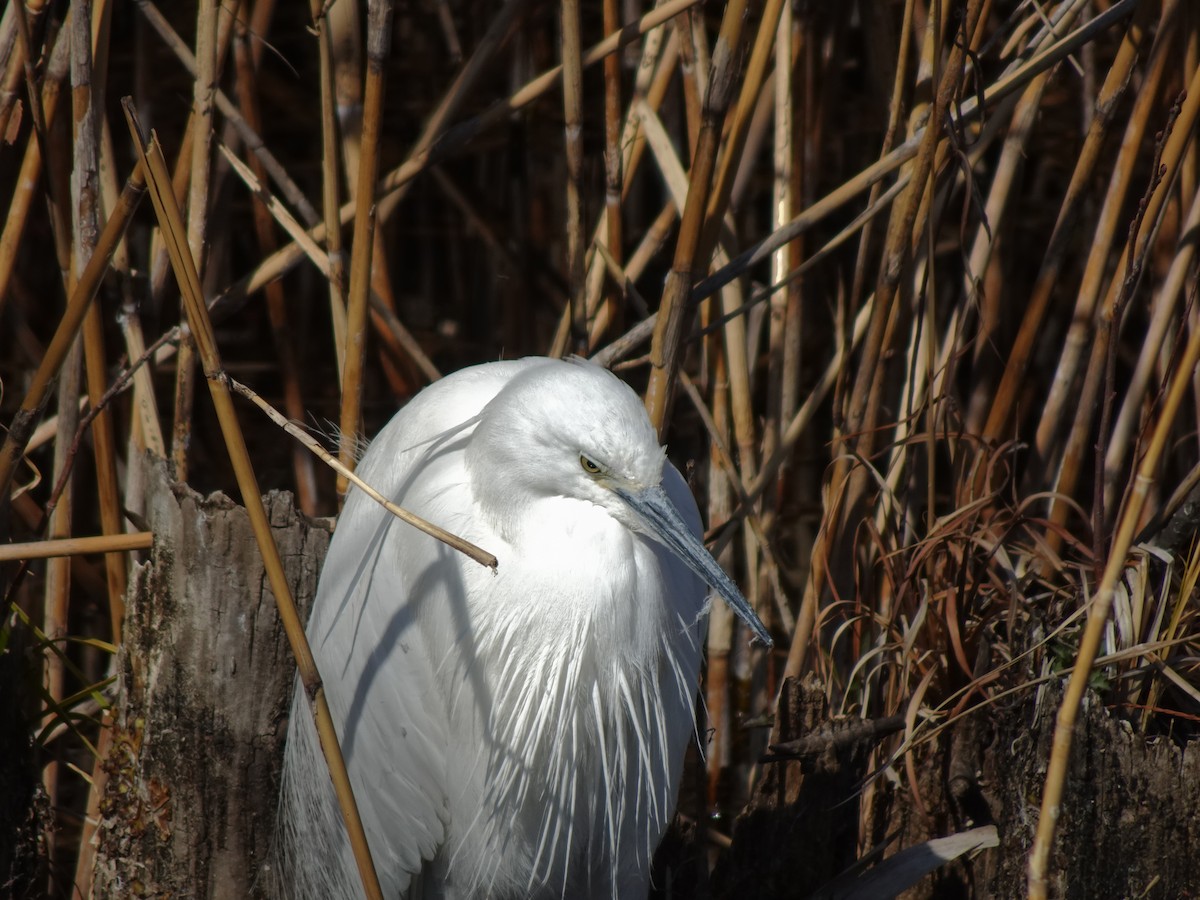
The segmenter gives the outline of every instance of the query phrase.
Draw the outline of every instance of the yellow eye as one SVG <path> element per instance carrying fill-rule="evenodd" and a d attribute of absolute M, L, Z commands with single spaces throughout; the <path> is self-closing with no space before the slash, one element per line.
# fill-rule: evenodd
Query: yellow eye
<path fill-rule="evenodd" d="M 584 471 L 592 475 L 596 475 L 601 473 L 601 467 L 596 463 L 585 455 L 581 454 L 580 457 L 580 463 Z"/>

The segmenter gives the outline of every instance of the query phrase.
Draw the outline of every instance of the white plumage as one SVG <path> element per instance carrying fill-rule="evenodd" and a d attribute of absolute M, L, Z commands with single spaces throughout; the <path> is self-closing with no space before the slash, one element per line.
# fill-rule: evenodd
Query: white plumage
<path fill-rule="evenodd" d="M 331 544 L 308 629 L 385 897 L 645 897 L 652 856 L 672 813 L 693 716 L 706 590 L 701 574 L 765 637 L 761 624 L 697 539 L 701 528 L 695 501 L 660 446 L 637 395 L 611 373 L 585 362 L 531 358 L 464 369 L 422 391 L 386 426 L 363 457 L 358 473 L 389 499 L 494 553 L 500 563 L 495 573 L 397 520 L 359 491 L 351 491 Z M 289 730 L 280 813 L 281 875 L 288 895 L 305 898 L 359 898 L 359 879 L 302 691 L 297 690 Z"/>

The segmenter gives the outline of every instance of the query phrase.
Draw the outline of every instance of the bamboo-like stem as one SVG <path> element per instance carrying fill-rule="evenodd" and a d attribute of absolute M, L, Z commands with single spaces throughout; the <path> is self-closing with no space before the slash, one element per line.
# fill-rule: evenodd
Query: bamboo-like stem
<path fill-rule="evenodd" d="M 129 434 L 130 453 L 126 456 L 147 452 L 165 460 L 166 453 L 151 372 L 148 366 L 140 365 L 134 369 L 134 419 Z M 120 275 L 121 304 L 116 319 L 124 340 L 127 358 L 132 361 L 142 358 L 146 348 L 141 319 L 129 277 L 130 268 L 128 247 L 119 241 L 111 262 L 112 268 Z M 116 157 L 109 118 L 101 117 L 101 186 L 105 210 L 116 210 L 123 204 L 121 186 L 118 181 Z M 126 479 L 123 503 L 128 509 L 141 510 L 141 480 L 135 476 Z"/>
<path fill-rule="evenodd" d="M 319 675 L 283 569 L 283 567 L 226 383 L 220 376 L 222 369 L 208 312 L 204 303 L 196 269 L 188 251 L 180 214 L 170 186 L 169 174 L 155 138 L 147 148 L 131 102 L 125 100 L 125 111 L 142 166 L 146 171 L 150 191 L 186 304 L 186 312 L 208 380 L 211 395 L 243 501 L 262 554 L 269 582 L 315 720 L 320 744 L 326 759 L 367 897 L 374 899 L 382 896 Z"/>
<path fill-rule="evenodd" d="M 801 212 L 789 223 L 741 253 L 728 264 L 697 284 L 693 292 L 694 300 L 709 296 L 752 266 L 767 259 L 772 252 L 798 237 L 834 210 L 890 174 L 916 155 L 927 132 L 923 130 Z M 997 101 L 1021 88 L 1047 68 L 1056 64 L 1133 8 L 1137 0 L 1120 0 L 1106 11 L 1037 53 L 1025 62 L 1015 65 L 984 92 L 988 101 Z M 972 96 L 957 104 L 955 110 L 960 122 L 979 115 L 982 111 L 976 97 Z"/>
<path fill-rule="evenodd" d="M 64 538 L 0 545 L 0 562 L 99 554 L 121 554 L 131 551 L 149 549 L 153 543 L 153 534 L 149 532 L 134 532 L 88 537 Z"/>
<path fill-rule="evenodd" d="M 172 181 L 177 201 L 183 209 L 189 195 L 194 158 L 194 144 L 197 132 L 196 105 L 191 106 L 180 143 Z M 147 2 L 138 8 L 159 36 L 178 57 L 195 82 L 197 76 L 197 64 L 193 52 L 173 30 L 155 6 Z M 156 227 L 152 232 L 150 253 L 151 259 L 150 287 L 152 302 L 157 305 L 162 302 L 171 273 L 170 260 L 160 232 Z M 239 21 L 240 0 L 224 0 L 222 15 L 218 17 L 217 28 L 215 72 L 222 72 L 235 24 Z M 227 102 L 222 112 L 227 122 L 234 123 L 240 114 Z M 270 4 L 262 2 L 255 4 L 255 10 L 264 9 Z M 263 154 L 267 153 L 260 140 L 254 140 Z"/>
<path fill-rule="evenodd" d="M 314 242 L 310 231 L 306 231 L 275 196 L 269 193 L 247 165 L 222 144 L 218 148 L 235 173 L 262 203 L 263 207 L 302 250 L 323 276 L 330 277 L 331 265 L 328 255 Z M 440 379 L 441 373 L 424 352 L 416 340 L 384 302 L 373 293 L 370 298 L 371 312 L 387 329 L 389 340 L 398 345 L 430 382 Z"/>
<path fill-rule="evenodd" d="M 38 19 L 44 10 L 44 0 L 35 0 L 18 12 L 10 6 L 5 12 L 0 27 L 0 61 L 7 60 L 6 67 L 0 77 L 0 134 L 7 134 L 12 112 L 19 99 L 19 86 L 26 73 L 26 42 L 18 39 L 17 31 L 18 27 L 17 17 L 20 13 L 25 15 L 27 33 L 36 27 Z"/>
<path fill-rule="evenodd" d="M 745 7 L 745 0 L 730 0 L 726 7 L 714 52 L 709 88 L 705 93 L 699 134 L 690 172 L 687 202 L 683 209 L 675 253 L 662 295 L 651 351 L 651 371 L 646 393 L 646 405 L 652 423 L 663 439 L 667 428 L 684 329 L 689 317 L 689 299 L 695 270 L 707 268 L 707 258 L 698 258 L 698 251 L 703 252 L 702 236 L 722 126 L 736 79 Z"/>
<path fill-rule="evenodd" d="M 757 105 L 774 45 L 783 2 L 779 0 L 768 0 L 757 32 L 728 134 L 708 201 L 696 255 L 697 266 L 706 265 L 714 252 L 753 114 Z M 756 452 L 757 440 L 750 377 L 751 362 L 747 352 L 745 318 L 730 314 L 741 305 L 740 292 L 728 290 L 733 283 L 721 292 L 722 308 L 727 318 L 724 327 L 727 368 L 729 379 L 732 417 L 743 479 L 753 480 L 757 469 Z M 745 531 L 744 541 L 751 602 L 757 605 L 760 600 L 757 582 L 759 543 L 752 531 Z M 712 85 L 721 77 L 733 77 L 732 73 L 720 75 L 714 72 Z M 732 57 L 736 57 L 737 43 L 731 43 Z M 722 46 L 719 38 L 718 55 Z"/>
<path fill-rule="evenodd" d="M 583 157 L 582 134 L 582 69 L 579 6 L 578 0 L 561 0 L 561 46 L 565 140 L 566 202 L 565 206 L 567 247 L 566 267 L 571 318 L 572 343 L 576 352 L 583 353 L 587 348 L 587 314 L 584 291 L 584 231 L 582 201 Z"/>
<path fill-rule="evenodd" d="M 738 166 L 776 42 L 776 34 L 784 0 L 766 0 L 759 26 L 741 84 L 741 88 L 708 202 L 699 250 L 702 259 L 706 259 L 715 247 L 723 218 L 731 195 Z M 736 73 L 730 72 L 726 77 L 733 78 Z M 718 51 L 722 48 L 718 39 Z"/>
<path fill-rule="evenodd" d="M 375 222 L 375 189 L 382 124 L 383 97 L 385 80 L 384 65 L 390 52 L 392 7 L 388 0 L 371 0 L 368 13 L 368 44 L 362 143 L 356 193 L 357 212 L 355 217 L 347 311 L 347 337 L 342 386 L 339 460 L 347 469 L 353 469 L 357 460 L 357 443 L 359 434 L 368 298 L 371 280 L 371 263 Z M 338 496 L 343 497 L 347 487 L 345 479 L 338 477 Z"/>

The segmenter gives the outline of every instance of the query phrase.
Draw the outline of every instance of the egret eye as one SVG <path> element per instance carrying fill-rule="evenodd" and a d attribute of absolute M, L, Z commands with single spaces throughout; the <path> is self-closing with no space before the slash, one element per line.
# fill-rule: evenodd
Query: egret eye
<path fill-rule="evenodd" d="M 601 466 L 583 454 L 580 454 L 580 464 L 584 471 L 591 475 L 596 475 L 601 473 Z"/>

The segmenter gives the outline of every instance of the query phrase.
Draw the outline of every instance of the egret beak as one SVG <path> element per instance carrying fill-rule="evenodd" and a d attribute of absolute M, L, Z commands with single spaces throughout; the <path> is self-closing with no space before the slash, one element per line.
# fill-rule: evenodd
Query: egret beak
<path fill-rule="evenodd" d="M 616 488 L 615 493 L 622 498 L 637 515 L 649 536 L 665 546 L 722 597 L 762 643 L 771 648 L 773 643 L 767 630 L 732 580 L 693 534 L 664 490 L 658 485 L 637 492 Z"/>

